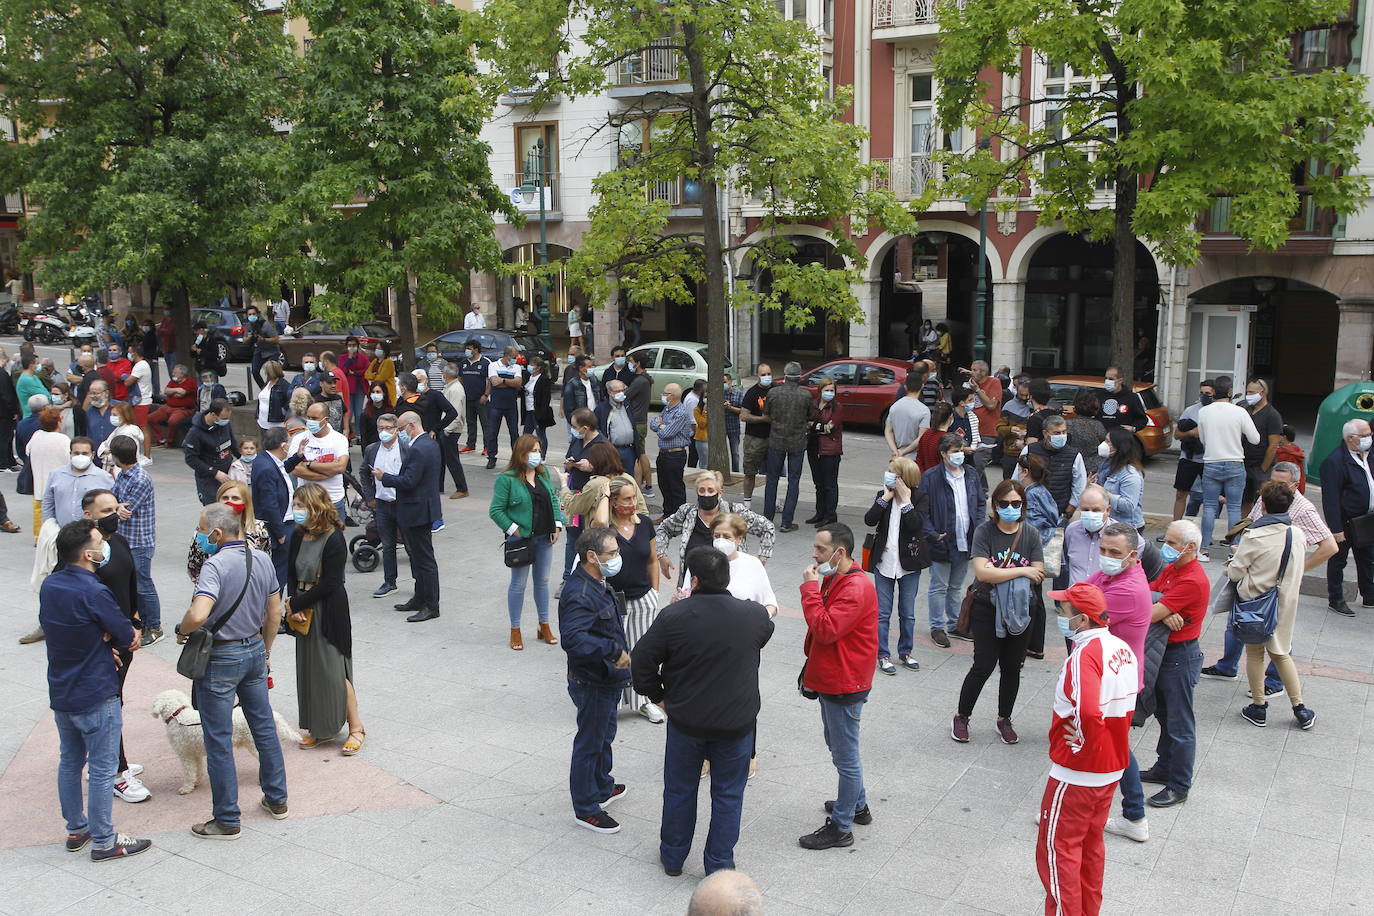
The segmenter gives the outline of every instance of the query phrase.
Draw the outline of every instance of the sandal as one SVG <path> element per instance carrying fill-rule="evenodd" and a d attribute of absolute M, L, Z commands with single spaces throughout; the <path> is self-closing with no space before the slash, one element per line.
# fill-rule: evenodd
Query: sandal
<path fill-rule="evenodd" d="M 350 732 L 347 740 L 344 744 L 341 752 L 343 756 L 354 756 L 361 750 L 365 742 L 366 735 L 365 730 L 357 732 Z M 355 740 L 354 735 L 358 736 Z"/>
<path fill-rule="evenodd" d="M 316 747 L 332 739 L 320 739 L 310 735 L 305 735 L 297 746 L 301 749 L 309 750 Z"/>

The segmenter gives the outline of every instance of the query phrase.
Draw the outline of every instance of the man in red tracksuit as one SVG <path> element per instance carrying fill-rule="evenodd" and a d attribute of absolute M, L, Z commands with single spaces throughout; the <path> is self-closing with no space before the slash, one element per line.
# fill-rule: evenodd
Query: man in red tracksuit
<path fill-rule="evenodd" d="M 829 815 L 822 827 L 798 840 L 805 849 L 825 849 L 853 845 L 852 825 L 873 822 L 865 792 L 859 749 L 860 715 L 870 690 L 877 661 L 877 599 L 873 582 L 853 559 L 854 535 L 844 523 L 831 523 L 817 530 L 813 543 L 813 564 L 803 572 L 801 599 L 808 630 L 803 647 L 807 657 L 802 686 L 818 695 L 825 739 L 839 776 L 837 797 L 823 806 Z"/>
<path fill-rule="evenodd" d="M 1103 831 L 1116 786 L 1129 760 L 1129 729 L 1139 685 L 1138 660 L 1128 644 L 1107 631 L 1107 603 L 1100 588 L 1081 582 L 1064 591 L 1051 591 L 1048 596 L 1062 603 L 1059 620 L 1060 631 L 1075 644 L 1058 677 L 1049 737 L 1051 768 L 1041 806 L 1036 856 L 1039 874 L 1046 891 L 1045 916 L 1095 916 L 1100 912 L 1105 854 Z"/>

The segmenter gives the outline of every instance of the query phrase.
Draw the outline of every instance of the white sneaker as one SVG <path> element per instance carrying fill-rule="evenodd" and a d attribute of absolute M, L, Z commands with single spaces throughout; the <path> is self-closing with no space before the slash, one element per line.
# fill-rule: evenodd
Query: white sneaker
<path fill-rule="evenodd" d="M 137 803 L 145 801 L 152 796 L 150 792 L 132 771 L 132 767 L 114 782 L 114 795 L 129 803 Z"/>
<path fill-rule="evenodd" d="M 1109 817 L 1105 826 L 1105 833 L 1121 836 L 1140 843 L 1146 842 L 1149 838 L 1148 822 L 1146 818 L 1134 821 L 1123 818 Z"/>
<path fill-rule="evenodd" d="M 652 723 L 657 724 L 661 724 L 666 721 L 666 715 L 661 708 L 650 702 L 644 702 L 639 709 L 638 712 Z"/>
<path fill-rule="evenodd" d="M 138 777 L 144 772 L 144 767 L 140 764 L 134 763 L 130 763 L 126 772 L 131 776 Z"/>

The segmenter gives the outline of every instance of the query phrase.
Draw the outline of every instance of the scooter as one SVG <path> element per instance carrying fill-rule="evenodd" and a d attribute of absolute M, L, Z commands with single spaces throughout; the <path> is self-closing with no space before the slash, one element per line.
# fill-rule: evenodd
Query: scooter
<path fill-rule="evenodd" d="M 15 334 L 19 327 L 19 316 L 18 309 L 12 304 L 0 305 L 0 334 Z"/>
<path fill-rule="evenodd" d="M 22 335 L 26 341 L 59 345 L 68 341 L 68 324 L 56 314 L 56 307 L 47 307 L 35 313 L 26 314 L 20 323 Z"/>

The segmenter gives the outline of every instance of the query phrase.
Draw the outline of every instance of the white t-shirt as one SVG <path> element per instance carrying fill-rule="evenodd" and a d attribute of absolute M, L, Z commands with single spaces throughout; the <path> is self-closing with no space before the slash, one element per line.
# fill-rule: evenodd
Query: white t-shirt
<path fill-rule="evenodd" d="M 737 550 L 729 562 L 730 580 L 727 587 L 728 592 L 738 599 L 755 601 L 766 606 L 778 607 L 778 602 L 764 567 L 758 558 Z"/>
<path fill-rule="evenodd" d="M 138 396 L 137 400 L 133 401 L 133 406 L 144 406 L 151 405 L 154 391 L 151 369 L 147 361 L 140 358 L 132 367 L 128 384 L 137 383 Z"/>
<path fill-rule="evenodd" d="M 399 473 L 402 463 L 401 447 L 394 439 L 390 447 L 380 444 L 374 457 L 373 468 L 381 470 L 385 473 L 394 475 Z M 396 496 L 394 488 L 386 486 L 378 479 L 375 483 L 375 494 L 377 499 L 389 502 L 394 502 Z"/>
<path fill-rule="evenodd" d="M 883 554 L 880 559 L 877 571 L 889 579 L 899 579 L 908 572 L 901 566 L 899 552 L 899 532 L 902 515 L 902 504 L 897 502 L 894 498 L 889 515 L 888 526 Z"/>
<path fill-rule="evenodd" d="M 268 420 L 269 412 L 269 403 L 272 392 L 272 387 L 263 387 L 256 398 L 258 402 L 256 420 L 260 428 L 264 429 L 283 426 L 283 422 L 278 421 L 274 422 Z"/>
<path fill-rule="evenodd" d="M 465 317 L 464 322 L 464 330 L 484 329 L 486 326 L 485 319 L 480 311 L 476 312 L 469 311 Z"/>
<path fill-rule="evenodd" d="M 348 454 L 348 440 L 343 434 L 331 428 L 329 432 L 323 436 L 315 436 L 306 431 L 297 434 L 289 446 L 288 454 L 295 454 L 302 439 L 306 440 L 303 454 L 307 461 L 331 462 Z M 325 489 L 331 501 L 336 503 L 344 498 L 344 485 L 342 472 L 319 482 Z"/>
<path fill-rule="evenodd" d="M 968 472 L 962 469 L 957 475 L 946 467 L 947 481 L 952 493 L 954 501 L 956 518 L 956 547 L 961 552 L 969 552 L 969 545 L 967 539 L 967 533 L 970 519 L 966 488 L 963 482 L 963 474 Z"/>
<path fill-rule="evenodd" d="M 568 332 L 570 337 L 577 337 L 582 336 L 582 331 L 580 310 L 575 307 L 568 311 Z"/>
<path fill-rule="evenodd" d="M 536 383 L 540 376 L 532 373 L 527 379 L 524 385 L 524 397 L 526 410 L 533 411 L 535 407 L 534 400 L 534 391 Z"/>

